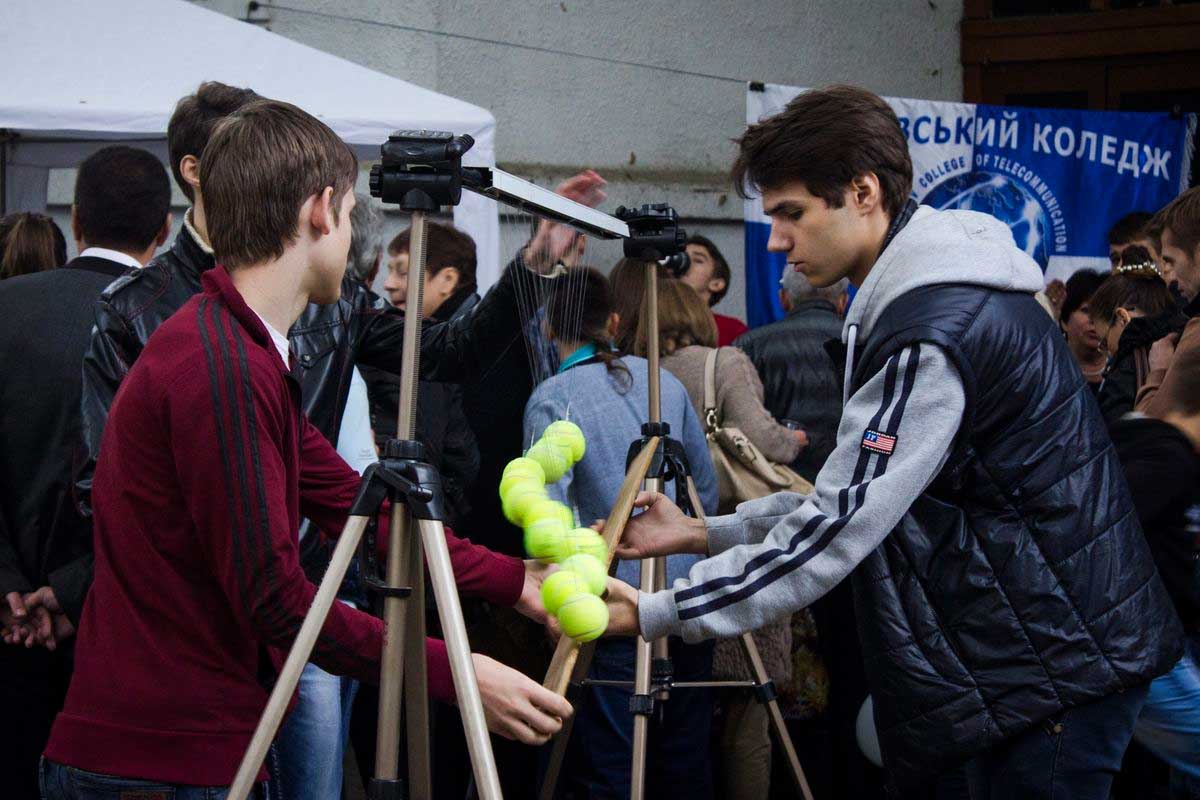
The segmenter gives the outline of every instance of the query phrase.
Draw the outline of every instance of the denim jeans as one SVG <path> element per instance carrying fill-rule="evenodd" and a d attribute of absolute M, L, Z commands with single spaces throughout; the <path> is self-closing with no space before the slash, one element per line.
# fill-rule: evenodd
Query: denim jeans
<path fill-rule="evenodd" d="M 351 679 L 332 675 L 309 662 L 302 672 L 296 705 L 285 720 L 276 740 L 279 759 L 279 782 L 282 796 L 289 800 L 335 800 L 341 796 L 343 775 L 343 761 L 349 730 L 349 720 L 358 683 Z"/>
<path fill-rule="evenodd" d="M 588 800 L 624 800 L 630 795 L 633 716 L 628 706 L 632 691 L 624 688 L 585 687 L 571 736 L 567 766 L 560 782 L 566 786 L 566 796 Z M 656 715 L 651 717 L 645 795 L 651 798 L 688 797 L 688 800 L 708 800 L 713 797 L 709 742 L 713 709 L 711 689 L 675 689 L 661 707 L 656 704 Z M 635 669 L 635 647 L 632 639 L 599 640 L 588 676 L 593 679 L 632 680 Z M 691 646 L 673 637 L 669 641 L 676 681 L 711 680 L 712 642 Z M 660 723 L 657 714 L 658 707 L 664 713 Z"/>
<path fill-rule="evenodd" d="M 135 797 L 139 800 L 225 800 L 229 791 L 229 787 L 209 787 L 182 785 L 123 778 L 85 771 L 43 759 L 39 768 L 39 785 L 42 800 L 119 800 L 123 797 Z M 251 798 L 266 798 L 267 785 L 264 781 L 251 794 Z"/>
<path fill-rule="evenodd" d="M 1054 718 L 1041 721 L 1028 730 L 969 761 L 965 768 L 972 800 L 1107 800 L 1114 775 L 1118 772 L 1147 694 L 1147 686 L 1124 691 L 1066 711 Z"/>
<path fill-rule="evenodd" d="M 1146 701 L 1134 731 L 1134 736 L 1140 744 L 1168 763 L 1171 768 L 1171 797 L 1177 800 L 1200 798 L 1200 658 L 1200 641 L 1191 636 L 1185 654 L 1170 672 L 1154 680 L 1150 685 Z"/>

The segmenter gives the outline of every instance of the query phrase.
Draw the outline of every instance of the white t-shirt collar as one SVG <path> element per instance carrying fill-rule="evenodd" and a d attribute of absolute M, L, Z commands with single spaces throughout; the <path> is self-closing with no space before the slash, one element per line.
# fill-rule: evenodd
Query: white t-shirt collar
<path fill-rule="evenodd" d="M 105 248 L 97 247 L 88 247 L 78 255 L 81 257 L 94 257 L 112 261 L 123 265 L 137 269 L 141 269 L 144 265 L 133 257 L 123 252 Z"/>
<path fill-rule="evenodd" d="M 289 357 L 290 351 L 288 338 L 273 327 L 260 315 L 256 312 L 254 312 L 269 333 L 272 341 L 283 362 L 285 368 L 290 369 Z"/>

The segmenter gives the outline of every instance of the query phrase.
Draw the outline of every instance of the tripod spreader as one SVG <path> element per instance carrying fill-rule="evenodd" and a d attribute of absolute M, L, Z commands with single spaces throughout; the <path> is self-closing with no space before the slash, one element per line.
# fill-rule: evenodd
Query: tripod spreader
<path fill-rule="evenodd" d="M 670 424 L 665 422 L 649 422 L 643 424 L 641 428 L 643 438 L 633 442 L 628 451 L 626 469 L 643 449 L 650 438 L 659 437 L 660 441 L 646 474 L 646 478 L 659 478 L 664 486 L 670 481 L 675 481 L 676 489 L 676 504 L 685 515 L 697 517 L 697 510 L 693 506 L 686 488 L 691 474 L 686 453 L 681 442 L 670 437 Z"/>
<path fill-rule="evenodd" d="M 367 467 L 358 493 L 351 508 L 351 515 L 366 517 L 374 521 L 384 500 L 407 505 L 414 519 L 444 521 L 446 516 L 441 479 L 437 469 L 426 462 L 424 446 L 418 441 L 392 439 L 385 444 L 381 460 Z M 411 587 L 392 586 L 382 579 L 377 554 L 376 525 L 371 524 L 365 533 L 359 555 L 360 572 L 367 589 L 383 597 L 405 598 L 411 596 Z"/>

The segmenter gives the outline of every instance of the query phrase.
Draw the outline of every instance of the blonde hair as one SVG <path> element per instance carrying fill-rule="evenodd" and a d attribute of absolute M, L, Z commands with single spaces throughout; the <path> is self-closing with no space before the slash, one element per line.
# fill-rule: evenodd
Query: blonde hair
<path fill-rule="evenodd" d="M 684 347 L 695 345 L 713 347 L 717 346 L 718 336 L 715 321 L 707 305 L 692 288 L 680 280 L 665 279 L 658 282 L 658 338 L 659 350 L 662 355 L 669 355 Z M 647 328 L 644 317 L 639 321 L 635 345 L 635 354 L 644 357 L 648 350 Z"/>

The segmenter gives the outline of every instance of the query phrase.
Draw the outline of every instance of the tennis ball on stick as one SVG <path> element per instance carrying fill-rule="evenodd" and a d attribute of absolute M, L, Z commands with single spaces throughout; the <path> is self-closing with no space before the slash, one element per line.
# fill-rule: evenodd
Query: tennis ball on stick
<path fill-rule="evenodd" d="M 553 483 L 561 479 L 570 465 L 565 458 L 561 449 L 547 442 L 543 439 L 536 443 L 526 454 L 525 458 L 535 461 L 543 470 L 546 483 Z"/>
<path fill-rule="evenodd" d="M 563 633 L 581 643 L 591 641 L 603 634 L 608 625 L 609 615 L 606 604 L 599 597 L 589 594 L 580 594 L 568 598 L 558 609 L 557 617 Z"/>
<path fill-rule="evenodd" d="M 568 533 L 565 543 L 564 550 L 567 556 L 575 555 L 580 553 L 590 555 L 599 560 L 602 564 L 608 560 L 608 548 L 602 536 L 590 528 L 575 528 Z"/>
<path fill-rule="evenodd" d="M 604 593 L 608 575 L 607 571 L 601 561 L 593 556 L 586 554 L 569 555 L 560 562 L 564 571 L 574 572 L 584 580 L 590 593 L 598 596 Z"/>
<path fill-rule="evenodd" d="M 544 487 L 535 483 L 522 483 L 511 487 L 507 493 L 502 495 L 502 509 L 506 518 L 515 525 L 524 527 L 529 511 L 538 504 L 548 499 Z"/>
<path fill-rule="evenodd" d="M 502 477 L 499 487 L 499 494 L 502 499 L 514 488 L 519 485 L 532 485 L 539 489 L 544 489 L 544 481 L 537 477 L 518 472 Z"/>
<path fill-rule="evenodd" d="M 574 455 L 573 440 L 568 436 L 546 432 L 540 441 L 555 449 L 558 453 L 566 462 L 571 467 L 577 460 Z"/>
<path fill-rule="evenodd" d="M 544 436 L 552 436 L 563 439 L 569 443 L 572 451 L 572 460 L 578 462 L 584 455 L 586 448 L 585 436 L 579 426 L 574 423 L 565 420 L 561 420 L 553 423 L 547 427 Z"/>
<path fill-rule="evenodd" d="M 541 466 L 535 460 L 524 457 L 519 457 L 510 461 L 506 466 L 501 477 L 506 478 L 512 475 L 522 475 L 538 481 L 544 484 L 546 476 Z"/>
<path fill-rule="evenodd" d="M 576 572 L 563 570 L 556 572 L 549 576 L 543 581 L 541 589 L 541 597 L 547 612 L 551 614 L 556 614 L 561 606 L 574 596 L 588 594 L 587 584 L 583 577 Z"/>

